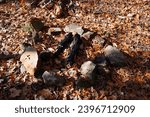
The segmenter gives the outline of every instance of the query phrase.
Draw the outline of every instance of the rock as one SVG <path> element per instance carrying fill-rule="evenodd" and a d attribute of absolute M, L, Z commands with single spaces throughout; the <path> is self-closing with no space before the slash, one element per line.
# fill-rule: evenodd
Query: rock
<path fill-rule="evenodd" d="M 21 55 L 20 60 L 24 66 L 27 72 L 31 74 L 29 75 L 34 75 L 35 70 L 37 65 L 38 60 L 38 56 L 37 52 L 34 48 L 30 47 L 26 47 L 28 48 L 25 48 L 25 50 L 23 54 Z"/>
<path fill-rule="evenodd" d="M 92 36 L 94 33 L 94 32 L 89 31 L 85 33 L 81 36 L 85 39 L 88 40 L 92 37 Z"/>
<path fill-rule="evenodd" d="M 22 66 L 21 64 L 20 69 L 20 71 L 22 74 L 25 73 L 26 69 L 23 64 Z"/>
<path fill-rule="evenodd" d="M 45 84 L 47 84 L 47 83 L 52 85 L 56 83 L 57 78 L 55 77 L 53 76 L 55 75 L 53 75 L 47 71 L 45 71 L 42 76 L 43 79 Z"/>
<path fill-rule="evenodd" d="M 80 71 L 83 76 L 86 77 L 90 79 L 92 79 L 93 73 L 95 72 L 93 72 L 96 67 L 96 63 L 95 65 L 92 61 L 88 61 L 84 62 L 81 66 Z"/>
<path fill-rule="evenodd" d="M 54 27 L 49 29 L 47 34 L 49 35 L 54 34 L 60 34 L 62 30 L 63 29 L 56 27 L 57 28 Z"/>
<path fill-rule="evenodd" d="M 32 18 L 30 22 L 32 26 L 37 32 L 41 31 L 44 27 L 44 24 L 40 19 L 36 18 Z"/>
<path fill-rule="evenodd" d="M 81 67 L 82 67 L 81 74 L 85 76 L 84 77 L 82 76 L 77 79 L 76 84 L 77 88 L 83 88 L 81 87 L 87 88 L 92 86 L 102 88 L 105 86 L 106 86 L 107 81 L 111 78 L 111 73 L 109 69 L 109 68 L 99 65 L 96 65 L 90 61 L 88 61 L 84 63 Z M 84 66 L 86 67 L 83 67 Z"/>
<path fill-rule="evenodd" d="M 70 24 L 66 26 L 65 25 L 64 31 L 66 32 L 79 33 L 77 34 L 82 35 L 84 31 L 81 26 L 75 25 L 77 24 L 71 23 L 73 24 Z"/>
<path fill-rule="evenodd" d="M 109 45 L 104 49 L 104 53 L 106 58 L 110 64 L 116 67 L 121 67 L 127 65 L 127 59 L 125 55 L 124 56 L 122 52 L 121 54 L 121 51 L 115 47 L 114 47 L 110 45 Z"/>
<path fill-rule="evenodd" d="M 96 35 L 92 40 L 93 43 L 98 44 L 102 47 L 104 46 L 106 42 L 105 41 L 105 40 L 98 35 Z"/>
<path fill-rule="evenodd" d="M 47 71 L 45 71 L 42 76 L 43 79 L 45 84 L 49 86 L 56 86 L 60 87 L 63 86 L 66 81 L 65 82 L 65 78 L 60 76 L 54 75 L 51 73 Z"/>
<path fill-rule="evenodd" d="M 108 64 L 104 55 L 100 55 L 102 56 L 97 56 L 94 61 L 94 63 L 99 65 L 100 66 L 104 66 L 102 67 L 107 66 L 107 64 Z"/>
<path fill-rule="evenodd" d="M 106 86 L 107 81 L 111 78 L 111 73 L 108 67 L 107 69 L 107 66 L 104 66 L 100 64 L 95 64 L 91 61 L 88 61 L 84 62 L 81 66 L 80 71 L 81 73 L 84 77 L 79 78 L 77 81 L 77 86 L 82 87 L 87 87 L 92 86 L 102 88 L 105 86 Z M 104 58 L 100 58 L 103 59 L 99 62 L 103 61 L 102 62 L 106 61 L 105 60 Z"/>
<path fill-rule="evenodd" d="M 52 32 L 61 32 L 63 30 L 61 28 L 55 27 L 57 28 L 54 27 L 49 29 L 51 33 Z"/>

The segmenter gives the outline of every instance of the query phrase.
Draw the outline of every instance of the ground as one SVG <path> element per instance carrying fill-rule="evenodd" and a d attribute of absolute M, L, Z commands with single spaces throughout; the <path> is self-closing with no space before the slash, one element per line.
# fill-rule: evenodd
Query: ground
<path fill-rule="evenodd" d="M 21 8 L 15 3 L 13 1 L 0 4 L 0 99 L 65 99 L 82 99 L 99 100 L 110 99 L 114 100 L 127 99 L 150 99 L 150 16 L 150 0 L 81 0 L 75 1 L 75 5 L 66 11 L 65 17 L 55 16 L 53 7 L 50 9 L 37 6 L 30 9 L 28 5 L 26 9 Z M 45 86 L 40 77 L 39 79 L 27 73 L 20 73 L 20 62 L 18 57 L 13 57 L 12 59 L 6 58 L 2 55 L 14 55 L 19 54 L 20 50 L 21 50 L 20 45 L 25 42 L 31 42 L 29 31 L 27 31 L 26 26 L 33 17 L 40 18 L 46 27 L 58 27 L 63 29 L 67 24 L 75 23 L 85 29 L 96 33 L 100 38 L 104 38 L 108 40 L 129 56 L 128 60 L 131 64 L 125 67 L 110 67 L 111 72 L 111 76 L 104 86 L 99 85 L 87 87 L 77 88 L 75 83 L 77 79 L 79 70 L 82 63 L 88 60 L 93 60 L 97 56 L 102 53 L 103 47 L 92 43 L 92 40 L 86 40 L 82 50 L 79 50 L 79 56 L 76 57 L 75 64 L 69 67 L 67 67 L 60 65 L 60 61 L 51 62 L 47 65 L 43 65 L 45 70 L 53 71 L 60 75 L 65 77 L 66 83 L 62 86 L 57 87 Z M 55 50 L 65 33 L 63 32 L 54 36 L 52 33 L 51 38 L 43 37 L 43 41 L 34 45 L 38 52 L 40 52 L 49 48 Z M 65 53 L 58 59 L 63 60 L 68 52 L 65 49 Z M 37 83 L 37 87 L 33 85 Z"/>

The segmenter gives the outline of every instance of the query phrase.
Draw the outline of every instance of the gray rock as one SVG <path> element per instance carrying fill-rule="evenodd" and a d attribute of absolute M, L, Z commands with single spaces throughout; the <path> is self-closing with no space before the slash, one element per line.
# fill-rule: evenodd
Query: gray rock
<path fill-rule="evenodd" d="M 58 76 L 51 73 L 47 71 L 45 71 L 42 76 L 43 79 L 45 84 L 49 86 L 56 86 L 60 87 L 64 85 L 65 83 L 66 82 L 64 77 Z"/>
<path fill-rule="evenodd" d="M 94 39 L 92 39 L 93 43 L 96 43 L 103 47 L 105 43 L 105 40 L 98 35 L 97 36 L 96 35 Z"/>
<path fill-rule="evenodd" d="M 35 49 L 31 47 L 27 47 L 26 49 L 25 47 L 25 50 L 22 55 L 21 54 L 20 60 L 24 66 L 27 72 L 31 74 L 29 75 L 34 75 L 35 70 L 37 65 L 38 59 L 38 55 L 36 49 Z"/>
<path fill-rule="evenodd" d="M 77 34 L 82 35 L 84 31 L 81 26 L 75 25 L 77 24 L 71 23 L 73 24 L 70 24 L 66 26 L 65 25 L 64 31 L 66 32 L 79 33 Z"/>
<path fill-rule="evenodd" d="M 45 71 L 42 76 L 43 79 L 45 84 L 50 83 L 52 85 L 56 83 L 57 78 L 55 77 L 53 77 L 55 76 L 47 71 Z"/>
<path fill-rule="evenodd" d="M 23 64 L 22 66 L 21 64 L 20 69 L 20 71 L 22 74 L 25 73 L 26 69 Z"/>
<path fill-rule="evenodd" d="M 84 62 L 81 66 L 80 70 L 81 74 L 85 77 L 79 77 L 79 78 L 76 82 L 76 86 L 79 87 L 86 87 L 97 86 L 101 88 L 104 88 L 102 87 L 106 86 L 107 81 L 111 78 L 111 73 L 109 68 L 106 67 L 108 66 L 104 66 L 100 64 L 95 64 L 91 61 L 88 61 Z M 104 60 L 101 61 L 103 62 L 106 60 L 102 61 Z"/>
<path fill-rule="evenodd" d="M 61 32 L 63 30 L 61 28 L 56 27 L 48 29 L 52 32 Z"/>
<path fill-rule="evenodd" d="M 127 65 L 127 60 L 126 56 L 122 53 L 121 52 L 120 50 L 115 47 L 114 47 L 110 45 L 109 45 L 104 49 L 104 53 L 106 58 L 110 64 L 116 67 L 121 67 Z"/>
<path fill-rule="evenodd" d="M 106 64 L 108 64 L 104 55 L 100 55 L 102 56 L 97 56 L 94 61 L 94 63 L 98 64 L 99 66 L 103 66 L 104 67 L 108 65 Z"/>
<path fill-rule="evenodd" d="M 85 33 L 81 36 L 87 40 L 91 38 L 91 36 L 95 33 L 93 32 L 89 31 Z"/>
<path fill-rule="evenodd" d="M 80 69 L 81 74 L 85 77 L 83 77 L 79 78 L 76 82 L 76 86 L 79 87 L 87 87 L 96 86 L 101 87 L 101 88 L 105 86 L 108 80 L 109 78 L 110 80 L 110 70 L 106 67 L 99 65 L 92 63 L 94 62 L 88 61 L 84 63 L 83 63 Z"/>
<path fill-rule="evenodd" d="M 58 27 L 52 27 L 54 28 L 49 28 L 48 32 L 46 33 L 49 35 L 53 34 L 57 34 L 61 33 L 62 29 Z"/>
<path fill-rule="evenodd" d="M 88 78 L 91 79 L 92 79 L 93 73 L 95 72 L 93 72 L 96 66 L 96 64 L 95 64 L 91 61 L 88 61 L 84 62 L 81 66 L 80 71 L 83 76 Z"/>

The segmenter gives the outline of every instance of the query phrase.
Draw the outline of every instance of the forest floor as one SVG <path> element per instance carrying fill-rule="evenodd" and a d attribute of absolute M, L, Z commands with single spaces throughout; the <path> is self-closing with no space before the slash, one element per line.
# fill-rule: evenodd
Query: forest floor
<path fill-rule="evenodd" d="M 63 11 L 66 17 L 59 17 L 55 16 L 54 9 L 42 8 L 38 6 L 33 8 L 26 7 L 25 9 L 18 7 L 13 1 L 0 4 L 0 99 L 36 99 L 73 100 L 71 99 L 80 100 L 102 100 L 139 99 L 150 99 L 150 0 L 77 0 L 73 4 L 67 11 Z M 25 42 L 29 43 L 32 42 L 29 31 L 26 30 L 26 26 L 33 17 L 38 18 L 49 28 L 53 27 L 63 29 L 67 25 L 74 23 L 81 26 L 85 29 L 95 33 L 100 39 L 105 38 L 128 56 L 127 61 L 130 61 L 130 64 L 124 67 L 115 67 L 113 66 L 109 67 L 111 74 L 111 76 L 103 86 L 100 81 L 95 85 L 87 87 L 77 87 L 76 82 L 79 76 L 80 68 L 85 61 L 92 60 L 97 56 L 103 53 L 103 46 L 93 43 L 92 39 L 87 39 L 84 43 L 82 49 L 80 49 L 78 55 L 75 59 L 75 63 L 71 66 L 67 67 L 61 64 L 61 60 L 64 60 L 68 51 L 67 49 L 59 58 L 59 59 L 44 66 L 44 70 L 52 71 L 64 77 L 66 81 L 64 85 L 58 87 L 44 86 L 42 78 L 37 78 L 26 72 L 21 73 L 20 66 L 20 59 L 17 57 L 7 58 L 8 55 L 19 55 L 21 50 L 20 45 Z M 46 37 L 43 37 L 43 41 L 36 44 L 34 46 L 39 53 L 47 49 L 56 50 L 58 44 L 64 37 L 66 33 L 63 31 L 58 34 L 50 34 L 50 39 L 47 38 L 47 32 L 40 32 Z"/>

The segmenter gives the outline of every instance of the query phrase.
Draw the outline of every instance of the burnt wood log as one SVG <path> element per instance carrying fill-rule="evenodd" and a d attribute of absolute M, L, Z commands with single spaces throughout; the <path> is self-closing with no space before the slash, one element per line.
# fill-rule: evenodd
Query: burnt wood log
<path fill-rule="evenodd" d="M 68 33 L 61 42 L 60 42 L 56 51 L 54 54 L 54 58 L 57 57 L 67 48 L 68 44 L 70 44 L 72 42 L 73 38 L 73 37 L 72 33 Z"/>
<path fill-rule="evenodd" d="M 72 42 L 70 46 L 71 46 L 71 50 L 69 56 L 67 57 L 67 61 L 70 65 L 71 64 L 74 62 L 74 58 L 77 53 L 79 49 L 81 44 L 82 44 L 82 41 L 79 34 L 75 34 L 75 35 Z"/>

